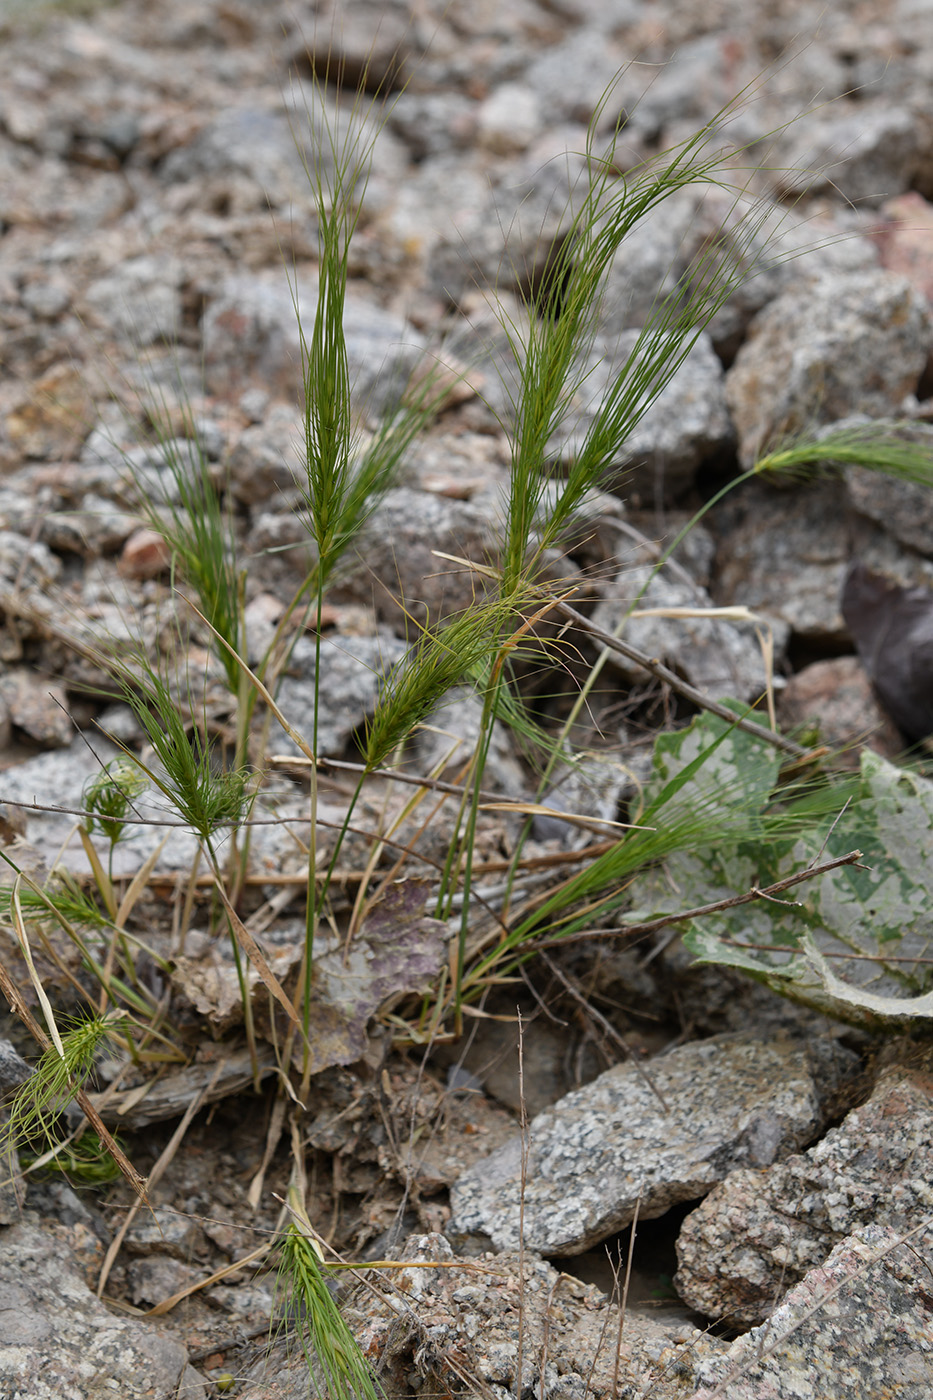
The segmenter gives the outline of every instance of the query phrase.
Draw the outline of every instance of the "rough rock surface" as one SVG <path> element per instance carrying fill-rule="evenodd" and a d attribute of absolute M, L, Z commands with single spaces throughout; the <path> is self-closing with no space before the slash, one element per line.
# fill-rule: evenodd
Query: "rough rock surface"
<path fill-rule="evenodd" d="M 835 747 L 864 742 L 875 751 L 892 760 L 903 750 L 903 739 L 893 722 L 882 710 L 875 699 L 864 667 L 856 657 L 839 657 L 813 663 L 791 677 L 781 693 L 778 705 L 779 720 L 784 728 L 817 725 L 820 740 Z"/>
<path fill-rule="evenodd" d="M 438 621 L 445 615 L 468 607 L 479 589 L 476 577 L 467 567 L 438 557 L 435 551 L 481 562 L 495 543 L 497 518 L 473 501 L 459 501 L 401 486 L 387 493 L 367 522 L 357 565 L 337 581 L 333 595 L 337 601 L 365 602 L 374 608 L 378 617 L 406 633 L 410 626 L 410 611 L 418 621 Z"/>
<path fill-rule="evenodd" d="M 208 1392 L 200 1375 L 189 1365 L 185 1348 L 167 1335 L 127 1317 L 110 1312 L 91 1292 L 65 1248 L 51 1233 L 29 1220 L 0 1229 L 0 1308 L 4 1320 L 0 1344 L 0 1392 L 10 1400 L 62 1400 L 63 1395 L 102 1395 L 116 1390 L 127 1395 L 130 1383 L 148 1400 L 203 1400 Z"/>
<path fill-rule="evenodd" d="M 871 1097 L 804 1154 L 793 1156 L 763 1172 L 744 1169 L 729 1175 L 683 1223 L 678 1243 L 679 1268 L 675 1283 L 683 1299 L 706 1315 L 749 1324 L 769 1315 L 783 1291 L 810 1269 L 821 1266 L 831 1249 L 846 1235 L 869 1223 L 908 1231 L 929 1213 L 933 1194 L 928 1183 L 933 1179 L 933 1114 L 929 1057 L 914 1066 L 896 1066 L 884 1071 Z"/>
<path fill-rule="evenodd" d="M 339 635 L 321 639 L 321 674 L 318 695 L 324 695 L 324 704 L 318 708 L 317 731 L 319 752 L 331 757 L 344 751 L 350 737 L 372 715 L 386 674 L 405 653 L 405 645 L 383 628 L 376 636 Z M 277 702 L 307 743 L 314 734 L 315 663 L 316 647 L 311 638 L 299 638 L 292 652 L 287 670 L 279 688 Z M 280 752 L 297 754 L 299 750 L 289 736 L 282 734 L 275 742 Z"/>
<path fill-rule="evenodd" d="M 806 115 L 790 129 L 782 157 L 787 169 L 777 177 L 778 188 L 785 194 L 811 193 L 830 184 L 847 200 L 875 206 L 908 190 L 920 164 L 922 144 L 919 128 L 909 110 L 877 100 L 842 102 L 828 110 L 824 108 Z"/>
<path fill-rule="evenodd" d="M 748 337 L 726 377 L 726 394 L 739 440 L 739 457 L 746 468 L 780 441 L 859 412 L 879 419 L 901 411 L 906 398 L 915 394 L 933 341 L 933 323 L 926 303 L 905 278 L 883 271 L 826 275 L 809 285 L 793 287 L 776 298 L 753 322 Z"/>
<path fill-rule="evenodd" d="M 292 284 L 282 272 L 231 275 L 217 291 L 204 322 L 205 371 L 208 390 L 226 395 L 253 385 L 292 400 L 302 394 L 302 344 L 298 316 L 312 320 L 317 293 L 315 268 L 294 270 Z M 350 379 L 360 409 L 374 420 L 402 394 L 423 343 L 413 327 L 397 316 L 373 306 L 370 300 L 348 293 L 344 321 Z"/>
<path fill-rule="evenodd" d="M 445 1238 L 436 1234 L 409 1237 L 396 1253 L 407 1264 L 376 1291 L 358 1292 L 346 1311 L 366 1354 L 373 1359 L 379 1383 L 390 1400 L 409 1394 L 413 1366 L 433 1390 L 503 1395 L 514 1391 L 521 1361 L 521 1390 L 559 1400 L 574 1400 L 586 1393 L 597 1397 L 640 1394 L 646 1388 L 658 1400 L 686 1400 L 699 1380 L 699 1361 L 723 1354 L 726 1345 L 680 1318 L 628 1312 L 621 1327 L 619 1309 L 596 1289 L 554 1269 L 541 1259 L 506 1252 L 475 1259 L 458 1259 Z M 280 1346 L 250 1369 L 237 1392 L 246 1400 L 304 1400 L 309 1377 L 304 1361 L 284 1355 Z M 618 1374 L 626 1389 L 619 1391 Z"/>
<path fill-rule="evenodd" d="M 647 562 L 690 513 L 775 434 L 854 414 L 929 416 L 933 203 L 932 9 L 916 0 L 829 7 L 815 20 L 803 4 L 687 6 L 668 0 L 531 0 L 453 5 L 446 0 L 323 0 L 297 18 L 291 0 L 120 0 L 107 4 L 6 0 L 0 6 L 0 364 L 0 840 L 37 876 L 56 858 L 82 879 L 89 872 L 68 814 L 4 806 L 3 797 L 80 807 L 84 781 L 114 752 L 93 724 L 139 750 L 144 737 L 131 713 L 88 692 L 107 684 L 99 647 L 143 645 L 151 657 L 171 654 L 172 570 L 148 507 L 179 505 L 168 457 L 202 466 L 218 488 L 245 577 L 249 659 L 256 665 L 315 557 L 300 515 L 304 435 L 298 302 L 307 332 L 317 294 L 318 216 L 303 160 L 327 177 L 351 129 L 352 88 L 361 81 L 377 110 L 356 115 L 366 151 L 345 312 L 360 447 L 370 441 L 425 346 L 450 366 L 451 398 L 369 520 L 327 600 L 322 747 L 342 752 L 377 694 L 382 661 L 401 654 L 417 624 L 471 603 L 481 579 L 432 552 L 495 560 L 520 364 L 508 337 L 527 331 L 530 295 L 544 315 L 559 312 L 561 287 L 546 285 L 546 259 L 570 230 L 587 171 L 607 171 L 613 193 L 646 157 L 689 138 L 733 97 L 739 102 L 711 128 L 712 141 L 742 148 L 736 191 L 705 184 L 680 190 L 629 236 L 613 263 L 593 326 L 593 364 L 552 447 L 571 460 L 603 386 L 662 297 L 686 290 L 706 257 L 743 280 L 658 401 L 604 462 L 614 497 L 591 503 L 561 541 L 567 578 L 588 608 L 632 591 L 618 571 Z M 618 1075 L 626 1097 L 608 1108 L 630 1137 L 636 1105 L 643 1156 L 619 1163 L 573 1119 L 529 1212 L 536 1231 L 585 1207 L 560 1249 L 629 1218 L 640 1189 L 653 1210 L 707 1189 L 738 1163 L 750 1189 L 772 1179 L 762 1167 L 820 1131 L 823 1112 L 800 1046 L 826 1027 L 714 967 L 685 974 L 676 941 L 650 965 L 629 959 L 618 1005 L 603 1007 L 637 1048 L 658 1049 L 680 1025 L 702 1035 L 754 1024 L 761 1039 L 737 1068 L 722 1040 L 681 1050 L 647 1068 L 660 1085 L 685 1064 L 669 1118 L 632 1069 Z M 824 687 L 853 671 L 838 587 L 854 557 L 914 588 L 933 579 L 926 498 L 854 471 L 830 487 L 737 491 L 680 552 L 656 600 L 746 605 L 770 617 L 787 672 L 822 656 L 817 718 L 861 731 L 878 717 L 864 686 Z M 360 1318 L 400 1396 L 425 1389 L 502 1395 L 517 1371 L 516 1299 L 528 1323 L 521 1382 L 545 1400 L 599 1395 L 679 1400 L 702 1382 L 696 1364 L 726 1344 L 627 1318 L 617 1382 L 599 1338 L 617 1317 L 530 1255 L 506 1260 L 504 1281 L 465 1270 L 408 1280 L 416 1308 Z M 102 1371 L 108 1392 L 168 1394 L 185 1365 L 180 1349 L 88 1300 L 49 1221 L 27 1221 L 0 1237 L 5 1295 L 0 1349 L 16 1368 L 14 1394 L 98 1397 Z M 392 1138 L 375 1095 L 382 1062 L 360 1019 L 343 1058 L 373 1052 L 361 1081 L 349 1074 L 309 1141 L 336 1193 L 325 1207 L 371 1242 L 398 1202 L 375 1199 L 397 1168 L 410 1216 L 431 1229 L 445 1218 L 441 1191 L 490 1138 L 480 1117 L 433 1141 L 434 1166 L 401 1165 L 397 1145 L 448 1114 L 441 1091 Z M 817 1180 L 811 1219 L 789 1195 L 799 1273 L 900 1189 L 907 1204 L 926 1201 L 898 1135 L 853 1118 L 850 1156 L 825 1169 L 853 1185 L 843 1205 Z M 270 960 L 300 942 L 302 920 L 285 906 L 306 879 L 307 797 L 274 773 L 264 794 L 282 825 L 254 828 L 246 900 L 268 879 Z M 758 653 L 721 624 L 652 619 L 646 641 L 712 689 L 758 689 Z M 916 1353 L 897 1349 L 897 1310 L 914 1321 L 910 1296 L 869 1294 L 859 1369 L 831 1336 L 839 1374 L 872 1394 L 890 1383 L 875 1361 L 892 1357 L 891 1388 L 930 1385 Z M 598 738 L 639 777 L 633 737 L 679 703 L 608 667 L 580 743 Z M 182 1150 L 174 1206 L 231 1260 L 230 1186 L 260 1161 L 242 1143 L 205 1184 Z M 216 1073 L 211 1059 L 164 1075 L 146 1098 L 128 1084 L 117 1099 L 128 1132 L 179 1115 Z M 142 960 L 140 975 L 218 1026 L 223 1008 L 203 988 L 212 936 L 194 928 L 169 980 Z M 167 1258 L 167 1232 L 123 1268 L 123 1296 L 150 1302 L 191 1278 L 189 1258 Z M 805 1338 L 817 1379 L 802 1382 L 794 1350 L 773 1351 L 763 1385 L 827 1395 L 836 1381 L 819 1343 L 829 1304 Z M 549 1089 L 596 1060 L 593 1031 L 548 1022 Z M 191 652 L 213 733 L 230 734 L 233 704 L 207 659 L 210 639 L 192 620 Z M 456 824 L 444 810 L 427 825 L 413 812 L 396 834 L 442 865 Z M 307 735 L 313 674 L 305 635 L 279 697 Z M 207 1331 L 270 1305 L 263 1288 L 212 1288 Z M 547 723 L 566 714 L 566 675 L 557 667 L 527 684 Z M 139 826 L 115 850 L 115 876 L 137 872 L 162 832 Z M 210 1048 L 226 1062 L 211 1095 L 232 1095 L 251 1078 L 246 1057 L 223 1040 Z M 535 782 L 503 730 L 498 781 L 526 797 Z M 514 849 L 498 817 L 483 830 L 481 858 L 496 880 Z M 782 1234 L 748 1265 L 772 1304 Z M 320 795 L 322 857 L 346 808 L 337 786 Z M 364 868 L 376 848 L 359 832 L 343 844 L 341 873 Z M 162 868 L 191 870 L 194 841 L 174 830 Z M 400 809 L 375 790 L 358 811 L 382 823 Z M 282 1400 L 286 1372 L 275 1365 L 252 1390 Z M 503 1188 L 503 1239 L 516 1239 L 514 1181 Z M 587 644 L 567 633 L 560 659 L 574 671 Z M 18 1271 L 31 1269 L 45 1299 L 34 1313 Z M 629 995 L 664 1025 L 628 1020 Z M 0 926 L 4 962 L 18 958 L 14 931 Z M 868 1186 L 855 1168 L 860 1142 L 873 1163 Z M 611 1172 L 630 1177 L 616 1200 L 604 1195 Z M 296 1364 L 287 1383 L 306 1395 L 307 1373 Z M 720 1236 L 726 1274 L 734 1265 L 734 1240 Z M 646 510 L 636 529 L 626 515 L 637 496 Z"/>
<path fill-rule="evenodd" d="M 654 573 L 651 567 L 637 566 L 624 569 L 615 581 L 604 589 L 604 599 L 593 612 L 593 622 L 606 631 L 614 633 L 627 607 L 634 609 L 622 633 L 626 642 L 668 665 L 675 665 L 684 678 L 714 698 L 733 697 L 748 701 L 757 701 L 766 688 L 767 678 L 761 645 L 756 637 L 754 618 L 740 625 L 712 615 L 704 619 L 702 609 L 713 607 L 707 591 Z M 631 681 L 638 673 L 638 669 L 614 652 L 609 664 Z M 780 653 L 789 630 L 776 619 L 773 624 L 762 618 L 765 627 L 772 625 L 777 634 L 777 646 Z M 676 611 L 696 612 L 700 615 L 676 616 Z M 663 615 L 669 610 L 675 610 L 673 616 Z"/>
<path fill-rule="evenodd" d="M 702 1196 L 742 1162 L 762 1168 L 819 1133 L 843 1077 L 853 1064 L 850 1055 L 829 1043 L 764 1042 L 740 1033 L 680 1047 L 642 1069 L 621 1063 L 532 1121 L 524 1164 L 520 1137 L 459 1179 L 452 1191 L 451 1239 L 477 1234 L 489 1237 L 498 1248 L 515 1248 L 523 1220 L 525 1245 L 545 1255 L 572 1255 L 622 1229 L 637 1213 L 645 1219 L 660 1215 L 673 1204 Z"/>
<path fill-rule="evenodd" d="M 929 557 L 933 555 L 933 499 L 928 488 L 917 482 L 896 479 L 859 467 L 848 467 L 845 473 L 846 490 L 849 502 L 856 511 L 878 523 L 908 549 Z M 908 430 L 901 430 L 901 434 L 933 451 L 933 428 L 919 422 Z"/>
<path fill-rule="evenodd" d="M 733 430 L 726 407 L 723 370 L 709 337 L 704 331 L 628 437 L 623 449 L 605 471 L 604 487 L 649 506 L 678 497 L 691 485 L 701 465 L 724 454 L 733 443 Z M 606 395 L 634 353 L 640 332 L 626 329 L 617 336 L 600 331 L 585 369 L 585 380 L 577 398 L 583 401 L 565 417 L 553 446 L 565 463 L 576 457 Z"/>
<path fill-rule="evenodd" d="M 843 488 L 837 483 L 789 487 L 778 492 L 752 482 L 726 500 L 712 513 L 710 524 L 722 540 L 721 563 L 713 599 L 720 605 L 742 605 L 771 614 L 789 625 L 794 636 L 822 644 L 842 642 L 846 634 L 838 601 L 849 558 L 849 536 L 844 513 Z"/>
<path fill-rule="evenodd" d="M 872 1223 L 840 1241 L 824 1263 L 793 1288 L 765 1325 L 753 1329 L 735 1341 L 725 1356 L 700 1363 L 701 1384 L 690 1400 L 818 1400 L 840 1400 L 852 1396 L 897 1396 L 899 1400 L 924 1400 L 933 1384 L 933 1336 L 928 1299 L 929 1275 L 921 1253 L 923 1238 L 882 1225 Z"/>

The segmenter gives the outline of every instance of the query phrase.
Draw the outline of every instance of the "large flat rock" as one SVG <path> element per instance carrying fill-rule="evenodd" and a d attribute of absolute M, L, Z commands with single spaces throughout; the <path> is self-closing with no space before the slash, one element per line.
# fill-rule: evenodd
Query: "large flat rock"
<path fill-rule="evenodd" d="M 525 1245 L 552 1257 L 580 1253 L 631 1223 L 637 1210 L 642 1219 L 659 1216 L 675 1203 L 701 1198 L 737 1166 L 764 1167 L 814 1138 L 824 1126 L 834 1093 L 854 1063 L 854 1057 L 830 1041 L 797 1042 L 779 1038 L 766 1043 L 745 1032 L 685 1045 L 641 1068 L 630 1063 L 616 1066 L 532 1120 L 524 1174 L 520 1136 L 463 1175 L 452 1191 L 453 1216 L 447 1231 L 453 1239 L 483 1235 L 501 1250 L 517 1246 L 523 1217 Z"/>

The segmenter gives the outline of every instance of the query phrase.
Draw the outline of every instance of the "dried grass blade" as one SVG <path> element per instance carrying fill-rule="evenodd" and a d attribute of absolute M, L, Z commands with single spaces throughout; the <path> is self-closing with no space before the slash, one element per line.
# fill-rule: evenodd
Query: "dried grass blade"
<path fill-rule="evenodd" d="M 148 883 L 149 878 L 169 838 L 169 832 L 161 840 L 133 878 L 116 912 L 116 923 L 122 928 L 132 911 L 136 902 Z"/>
<path fill-rule="evenodd" d="M 299 1017 L 281 985 L 266 961 L 258 944 L 237 914 L 220 880 L 215 875 L 214 886 L 228 915 L 235 937 L 267 988 L 286 1012 L 290 1021 L 305 1041 Z"/>
<path fill-rule="evenodd" d="M 11 896 L 11 909 L 15 931 L 30 978 L 38 999 L 48 1028 L 49 1038 L 62 1060 L 65 1060 L 65 1051 L 55 1019 L 53 1009 L 34 965 L 19 896 L 19 892 L 22 881 L 22 874 L 18 873 L 14 881 Z"/>

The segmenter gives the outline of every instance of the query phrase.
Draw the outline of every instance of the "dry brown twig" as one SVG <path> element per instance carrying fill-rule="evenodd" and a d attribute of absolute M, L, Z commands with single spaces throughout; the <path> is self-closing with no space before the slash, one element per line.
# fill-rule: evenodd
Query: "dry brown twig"
<path fill-rule="evenodd" d="M 754 721 L 736 714 L 733 710 L 713 699 L 685 681 L 672 670 L 645 652 L 600 627 L 564 601 L 555 599 L 553 605 L 555 610 L 575 626 L 605 646 L 630 660 L 700 708 L 710 712 L 799 760 L 815 756 L 813 751 Z"/>
<path fill-rule="evenodd" d="M 761 898 L 772 899 L 788 889 L 843 866 L 858 864 L 862 858 L 861 850 L 854 850 L 841 857 L 793 874 L 765 888 L 754 887 L 747 892 L 684 911 L 670 913 L 642 923 L 621 925 L 617 928 L 591 930 L 564 936 L 557 935 L 525 944 L 524 951 L 535 951 L 545 948 L 598 939 L 641 936 L 658 931 L 672 924 L 685 922 L 746 904 Z"/>

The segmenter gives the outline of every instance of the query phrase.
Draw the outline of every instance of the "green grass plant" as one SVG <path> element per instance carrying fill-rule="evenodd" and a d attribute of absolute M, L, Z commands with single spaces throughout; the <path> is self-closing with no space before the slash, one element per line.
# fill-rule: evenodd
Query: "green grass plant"
<path fill-rule="evenodd" d="M 519 655 L 553 664 L 554 646 L 538 635 L 573 597 L 572 584 L 545 581 L 545 564 L 564 541 L 589 492 L 617 473 L 629 439 L 737 285 L 767 262 L 761 247 L 769 209 L 745 198 L 749 175 L 712 144 L 729 110 L 686 141 L 624 177 L 592 134 L 569 228 L 547 256 L 542 284 L 560 291 L 548 301 L 529 290 L 522 320 L 505 321 L 518 372 L 509 432 L 511 456 L 502 541 L 496 558 L 476 561 L 477 600 L 460 614 L 413 624 L 410 651 L 388 673 L 361 739 L 361 760 L 341 830 L 326 860 L 318 847 L 321 639 L 326 592 L 405 462 L 407 452 L 440 410 L 449 380 L 430 372 L 363 437 L 357 418 L 343 324 L 350 259 L 372 148 L 371 112 L 358 110 L 308 171 L 318 214 L 318 280 L 312 317 L 304 321 L 299 287 L 293 287 L 303 364 L 301 509 L 313 556 L 259 662 L 251 666 L 245 607 L 247 576 L 224 483 L 196 440 L 173 438 L 165 411 L 151 413 L 168 472 L 168 488 L 144 507 L 172 554 L 172 584 L 206 632 L 235 721 L 232 748 L 213 735 L 203 683 L 140 648 L 100 656 L 145 738 L 145 756 L 127 755 L 104 768 L 85 791 L 82 837 L 97 895 L 61 880 L 43 889 L 17 879 L 3 911 L 14 924 L 55 917 L 81 951 L 83 967 L 100 988 L 98 1013 L 55 1042 L 10 1115 L 6 1144 L 46 1131 L 91 1065 L 119 1010 L 161 1034 L 161 1012 L 135 972 L 138 949 L 128 923 L 158 852 L 119 900 L 113 870 L 114 851 L 134 819 L 134 804 L 147 785 L 198 841 L 180 923 L 188 925 L 202 862 L 209 871 L 218 917 L 229 937 L 258 1085 L 257 1035 L 248 976 L 250 963 L 290 1023 L 280 1068 L 298 1100 L 308 1101 L 316 950 L 341 852 L 367 784 L 376 772 L 400 766 L 408 743 L 453 689 L 468 684 L 481 703 L 480 733 L 460 786 L 447 861 L 437 883 L 435 913 L 457 924 L 450 969 L 420 1019 L 435 1035 L 460 1032 L 465 1003 L 519 974 L 540 941 L 574 937 L 617 914 L 636 875 L 673 855 L 731 841 L 778 842 L 842 806 L 846 788 L 827 779 L 815 795 L 786 784 L 763 814 L 760 796 L 719 790 L 715 800 L 684 806 L 682 792 L 749 712 L 744 706 L 676 777 L 662 785 L 611 845 L 542 893 L 517 893 L 524 837 L 515 850 L 500 909 L 487 928 L 478 926 L 474 868 L 487 757 L 497 722 L 509 723 L 527 739 L 542 738 L 525 711 L 513 667 Z M 639 222 L 687 187 L 729 190 L 736 218 L 654 310 L 607 386 L 571 462 L 561 464 L 555 443 L 573 403 L 587 396 L 605 276 Z M 264 783 L 272 724 L 279 724 L 309 761 L 307 885 L 302 970 L 289 993 L 275 979 L 239 907 L 249 856 L 249 821 Z M 279 1248 L 291 1298 L 310 1326 L 304 1344 L 331 1395 L 375 1397 L 374 1385 L 330 1294 L 319 1249 L 297 1198 Z M 891 430 L 868 426 L 813 438 L 767 454 L 743 477 L 853 463 L 933 485 L 928 451 Z M 277 684 L 296 638 L 309 626 L 315 639 L 314 703 L 311 733 L 298 734 L 277 702 Z M 541 745 L 542 787 L 557 762 L 573 762 L 569 731 L 605 660 L 605 651 L 586 680 L 563 734 Z M 175 650 L 184 657 L 187 639 L 179 626 Z M 145 1035 L 126 1033 L 135 1056 Z M 661 556 L 661 568 L 683 534 Z"/>
<path fill-rule="evenodd" d="M 519 373 L 509 431 L 511 458 L 502 542 L 496 559 L 474 562 L 483 592 L 465 613 L 419 626 L 409 654 L 389 672 L 363 736 L 359 781 L 346 813 L 346 831 L 370 773 L 396 762 L 408 741 L 453 688 L 468 683 L 482 702 L 480 734 L 460 798 L 456 830 L 438 892 L 438 912 L 450 918 L 456 896 L 462 913 L 447 998 L 458 1030 L 466 985 L 474 992 L 551 917 L 565 930 L 619 903 L 631 872 L 678 846 L 717 835 L 708 823 L 674 820 L 662 797 L 642 819 L 643 830 L 628 833 L 524 917 L 510 894 L 523 849 L 519 840 L 507 895 L 508 933 L 470 969 L 473 863 L 485 762 L 495 724 L 504 720 L 534 739 L 511 672 L 517 654 L 550 656 L 535 632 L 570 595 L 570 586 L 543 582 L 544 563 L 561 544 L 586 497 L 624 457 L 625 443 L 684 362 L 705 327 L 747 276 L 766 265 L 770 207 L 747 198 L 748 173 L 714 145 L 730 108 L 684 142 L 624 176 L 608 150 L 597 150 L 594 121 L 568 227 L 546 256 L 543 275 L 527 294 L 523 317 L 505 324 Z M 317 837 L 321 618 L 327 588 L 361 538 L 370 513 L 397 478 L 408 450 L 442 405 L 441 372 L 423 374 L 364 440 L 358 428 L 343 323 L 352 242 L 372 154 L 374 108 L 357 104 L 339 130 L 324 128 L 324 144 L 306 168 L 317 208 L 318 277 L 312 318 L 304 320 L 299 286 L 292 287 L 303 363 L 301 511 L 314 555 L 257 666 L 250 668 L 244 609 L 246 574 L 225 483 L 198 442 L 193 412 L 187 438 L 173 434 L 167 403 L 156 401 L 147 411 L 166 470 L 165 488 L 151 496 L 142 477 L 138 488 L 150 524 L 162 534 L 171 553 L 173 585 L 195 605 L 221 669 L 236 725 L 232 755 L 208 735 L 208 718 L 189 682 L 170 678 L 144 651 L 107 659 L 153 755 L 134 770 L 130 758 L 106 769 L 89 789 L 82 839 L 101 895 L 101 918 L 117 923 L 111 864 L 143 777 L 196 837 L 221 901 L 242 992 L 248 1037 L 254 1042 L 244 957 L 254 957 L 236 910 L 249 853 L 248 816 L 261 782 L 270 722 L 280 722 L 311 761 L 305 959 L 293 1005 L 307 1046 L 315 944 L 344 837 L 321 868 Z M 554 443 L 572 403 L 586 397 L 605 276 L 639 222 L 685 188 L 728 190 L 731 206 L 720 237 L 708 239 L 697 262 L 653 311 L 603 393 L 572 462 L 560 464 Z M 298 736 L 275 702 L 276 683 L 295 640 L 308 625 L 316 638 L 312 732 Z M 891 435 L 880 445 L 870 429 L 823 442 L 820 452 L 836 461 L 864 460 L 910 475 L 920 454 Z M 785 471 L 813 458 L 811 445 L 800 444 L 764 459 L 752 472 Z M 543 747 L 543 785 L 557 761 L 573 761 L 567 740 L 572 716 L 563 735 Z M 263 740 L 253 765 L 248 752 L 258 706 L 265 706 Z M 120 996 L 132 981 L 132 955 L 123 943 Z M 584 682 L 573 714 L 583 705 L 605 658 L 605 652 Z M 106 865 L 96 855 L 93 838 L 99 833 L 110 843 Z M 225 871 L 220 860 L 220 834 L 233 854 Z M 189 884 L 188 913 L 195 888 L 196 865 Z M 541 300 L 541 286 L 560 291 Z"/>
<path fill-rule="evenodd" d="M 106 1171 L 107 1154 L 93 1130 L 85 1130 L 83 1144 L 65 1142 L 69 1135 L 63 1129 L 65 1111 L 73 1102 L 77 1091 L 84 1086 L 94 1067 L 95 1059 L 104 1043 L 114 1035 L 115 1016 L 83 1016 L 57 1032 L 54 1041 L 44 1052 L 29 1077 L 17 1091 L 9 1105 L 6 1121 L 0 1127 L 0 1161 L 11 1163 L 15 1152 L 25 1146 L 53 1162 L 59 1149 L 69 1147 L 72 1156 L 85 1159 L 97 1176 Z"/>
<path fill-rule="evenodd" d="M 279 1239 L 278 1290 L 284 1300 L 290 1344 L 297 1338 L 313 1385 L 322 1387 L 331 1400 L 378 1400 L 379 1392 L 370 1369 L 330 1290 L 324 1256 L 298 1192 L 293 1189 L 289 1193 L 289 1219 Z"/>

